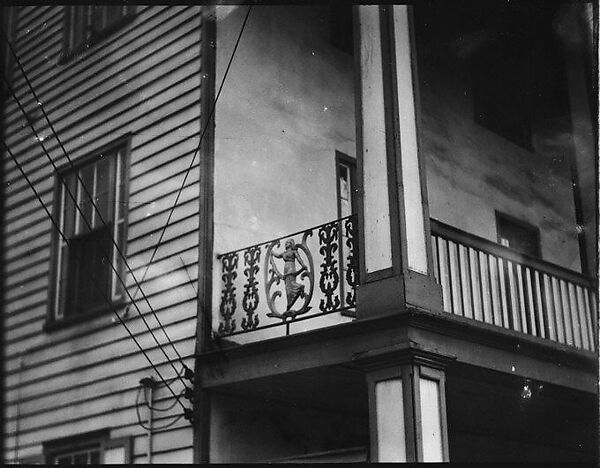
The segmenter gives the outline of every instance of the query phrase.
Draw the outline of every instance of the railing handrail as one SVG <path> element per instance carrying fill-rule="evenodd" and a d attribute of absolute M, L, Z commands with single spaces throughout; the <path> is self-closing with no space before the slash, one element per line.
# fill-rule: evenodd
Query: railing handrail
<path fill-rule="evenodd" d="M 568 281 L 587 287 L 593 287 L 594 283 L 592 279 L 582 274 L 547 261 L 525 254 L 519 252 L 509 247 L 501 245 L 489 240 L 461 230 L 457 228 L 441 222 L 432 218 L 430 221 L 431 231 L 432 235 L 456 242 L 483 252 L 494 255 L 494 256 L 530 267 Z"/>
<path fill-rule="evenodd" d="M 228 255 L 261 246 L 266 245 L 304 233 L 311 230 L 317 230 L 322 227 L 336 222 L 340 223 L 348 219 L 357 216 L 354 214 L 349 215 L 335 220 L 323 223 L 319 225 L 300 230 L 296 232 L 288 234 L 272 239 L 255 244 L 250 245 L 243 248 L 240 248 L 216 255 L 216 258 L 219 259 Z"/>

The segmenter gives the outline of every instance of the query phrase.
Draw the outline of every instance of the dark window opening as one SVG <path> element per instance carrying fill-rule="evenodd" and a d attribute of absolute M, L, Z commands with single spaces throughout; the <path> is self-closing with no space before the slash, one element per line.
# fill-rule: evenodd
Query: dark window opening
<path fill-rule="evenodd" d="M 354 50 L 353 27 L 353 10 L 351 4 L 337 4 L 330 7 L 331 42 L 333 46 L 345 53 L 353 56 Z"/>
<path fill-rule="evenodd" d="M 496 213 L 498 241 L 501 245 L 514 249 L 521 253 L 535 257 L 541 257 L 540 252 L 540 241 L 538 228 L 527 223 L 500 213 Z"/>
<path fill-rule="evenodd" d="M 93 45 L 97 43 L 130 21 L 135 13 L 135 6 L 131 5 L 74 5 L 65 7 L 63 26 L 64 27 L 63 52 L 59 62 L 64 62 Z"/>
<path fill-rule="evenodd" d="M 510 141 L 532 151 L 532 138 L 532 54 L 530 49 L 518 41 L 502 40 L 493 45 L 486 48 L 473 58 L 473 91 L 475 118 L 476 122 Z"/>

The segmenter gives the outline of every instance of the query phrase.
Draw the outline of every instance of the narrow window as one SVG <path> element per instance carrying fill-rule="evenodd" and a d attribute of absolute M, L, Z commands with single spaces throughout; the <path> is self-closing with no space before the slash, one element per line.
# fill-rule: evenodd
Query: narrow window
<path fill-rule="evenodd" d="M 354 159 L 340 152 L 336 152 L 337 201 L 338 215 L 338 219 L 345 218 L 356 213 L 356 164 Z M 348 236 L 345 228 L 345 224 L 343 221 L 340 225 L 339 237 L 340 241 L 339 258 L 342 276 L 340 283 L 340 291 L 342 299 L 346 297 L 346 292 L 350 290 L 347 277 L 349 248 L 348 247 Z M 353 309 L 343 312 L 344 315 L 355 316 Z M 356 245 L 357 240 L 354 239 Z"/>
<path fill-rule="evenodd" d="M 540 257 L 540 248 L 539 229 L 525 222 L 500 213 L 496 213 L 498 238 L 498 242 L 502 245 L 516 250 L 524 254 L 536 257 Z"/>
<path fill-rule="evenodd" d="M 122 276 L 122 259 L 114 245 L 113 239 L 123 253 L 125 241 L 125 211 L 123 204 L 126 194 L 125 171 L 126 156 L 124 146 L 98 154 L 86 163 L 57 175 L 57 204 L 58 224 L 66 239 L 55 233 L 53 318 L 59 320 L 68 317 L 89 313 L 108 306 L 107 299 L 113 302 L 120 301 L 124 293 L 112 266 Z"/>
<path fill-rule="evenodd" d="M 337 191 L 338 197 L 338 218 L 342 218 L 355 213 L 356 207 L 356 164 L 354 159 L 340 152 L 336 152 Z"/>

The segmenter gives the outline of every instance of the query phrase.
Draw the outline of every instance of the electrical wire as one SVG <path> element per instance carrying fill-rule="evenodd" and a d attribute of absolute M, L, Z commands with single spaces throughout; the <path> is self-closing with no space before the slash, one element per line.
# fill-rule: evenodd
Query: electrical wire
<path fill-rule="evenodd" d="M 223 77 L 220 84 L 218 92 L 214 101 L 205 126 L 200 136 L 199 142 L 196 148 L 189 166 L 186 171 L 183 181 L 179 189 L 175 200 L 171 208 L 165 224 L 163 227 L 150 259 L 142 276 L 141 282 L 143 282 L 145 278 L 150 266 L 154 260 L 156 254 L 164 236 L 166 230 L 171 220 L 174 210 L 178 203 L 181 194 L 187 180 L 189 174 L 193 166 L 205 135 L 214 114 L 216 106 L 234 58 L 243 33 L 247 23 L 252 6 L 253 5 L 249 5 L 248 9 L 236 41 Z M 138 289 L 134 293 L 134 299 L 137 295 Z"/>
<path fill-rule="evenodd" d="M 173 395 L 185 411 L 187 409 L 181 402 L 175 393 L 159 371 L 156 366 L 150 358 L 147 353 L 140 344 L 115 309 L 112 303 L 101 288 L 94 281 L 93 283 L 94 287 L 98 290 L 111 309 L 136 345 L 140 350 L 148 361 L 153 369 L 161 380 Z M 9 155 L 17 167 L 39 202 L 60 236 L 68 244 L 70 242 L 57 224 L 34 185 L 32 183 L 20 164 L 4 140 L 2 140 L 2 144 L 6 149 Z"/>
<path fill-rule="evenodd" d="M 178 422 L 185 414 L 180 414 L 176 416 L 170 416 L 176 418 L 168 423 L 161 426 L 154 426 L 151 428 L 144 424 L 145 419 L 143 419 L 140 413 L 140 398 L 142 387 L 140 386 L 137 391 L 135 409 L 136 407 L 136 413 L 138 421 L 138 425 L 142 427 L 143 429 L 154 432 L 156 430 L 160 430 L 165 429 L 172 426 Z"/>
<path fill-rule="evenodd" d="M 159 341 L 139 308 L 133 299 L 124 281 L 110 258 L 113 257 L 100 246 L 100 252 L 107 258 L 107 263 L 110 267 L 122 286 L 125 292 L 132 302 L 143 322 L 161 351 L 184 385 L 186 384 L 179 374 L 171 359 L 166 352 Z M 65 180 L 63 175 L 59 172 L 58 168 L 45 147 L 37 131 L 31 122 L 28 123 L 47 158 L 50 162 L 56 174 L 63 184 L 73 203 L 76 210 L 80 213 L 81 217 L 88 229 L 92 232 L 93 228 L 85 216 L 75 197 Z M 13 98 L 24 116 L 27 114 L 15 92 L 3 74 L 3 79 Z M 112 244 L 116 245 L 116 243 L 111 235 Z M 105 222 L 103 223 L 106 228 L 109 229 Z M 148 304 L 152 311 L 150 304 Z"/>
<path fill-rule="evenodd" d="M 43 114 L 49 126 L 72 169 L 76 169 L 74 165 L 59 137 L 32 85 L 13 47 L 4 30 L 0 28 L 2 31 L 2 35 L 10 50 L 35 100 Z M 111 237 L 112 244 L 118 253 L 137 286 L 137 291 L 141 292 L 142 296 L 171 346 L 182 364 L 183 364 L 183 359 L 167 333 L 150 303 L 140 284 L 134 274 L 117 242 Z M 106 229 L 108 226 L 88 189 L 76 170 L 75 175 L 89 199 L 92 206 L 95 210 L 99 219 Z M 13 96 L 26 118 L 27 116 L 14 91 L 10 88 Z M 40 144 L 42 143 L 37 134 L 31 122 L 27 119 L 30 126 L 34 132 Z M 73 197 L 66 183 L 65 186 L 76 206 L 77 202 Z M 45 149 L 44 150 L 56 171 L 56 167 Z M 150 329 L 144 318 L 144 322 L 150 331 Z M 136 307 L 141 317 L 141 311 Z M 7 86 L 11 87 L 6 79 Z M 136 300 L 132 298 L 133 303 Z M 81 213 L 84 219 L 83 213 Z M 171 360 L 167 357 L 170 362 Z"/>
<path fill-rule="evenodd" d="M 146 387 L 143 388 L 145 406 L 149 409 L 152 410 L 161 412 L 165 412 L 170 410 L 176 405 L 177 401 L 175 400 L 170 406 L 163 408 L 159 408 L 152 405 L 152 402 L 148 402 L 147 392 L 146 391 Z M 184 394 L 184 391 L 182 390 L 179 395 L 180 399 Z"/>

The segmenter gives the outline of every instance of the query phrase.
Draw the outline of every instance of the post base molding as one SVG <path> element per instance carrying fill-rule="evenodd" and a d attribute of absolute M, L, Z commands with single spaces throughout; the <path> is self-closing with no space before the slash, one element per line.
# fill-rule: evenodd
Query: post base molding
<path fill-rule="evenodd" d="M 393 276 L 387 278 L 367 283 L 360 284 L 357 289 L 357 319 L 363 319 L 395 314 L 402 313 L 405 309 L 404 284 L 402 276 Z"/>

